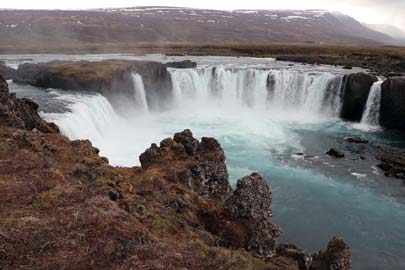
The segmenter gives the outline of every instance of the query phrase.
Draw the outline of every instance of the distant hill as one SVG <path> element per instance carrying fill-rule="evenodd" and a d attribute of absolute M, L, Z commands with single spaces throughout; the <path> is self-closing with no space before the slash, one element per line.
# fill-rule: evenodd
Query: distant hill
<path fill-rule="evenodd" d="M 400 29 L 397 27 L 392 25 L 382 24 L 366 24 L 364 25 L 371 29 L 379 32 L 384 33 L 396 39 L 405 41 L 405 32 Z"/>
<path fill-rule="evenodd" d="M 245 10 L 225 11 L 169 7 L 136 7 L 130 8 L 67 11 L 61 10 L 0 10 L 0 45 L 12 46 L 24 44 L 38 46 L 95 43 L 100 44 L 123 43 L 168 43 L 172 42 L 209 43 L 269 43 L 273 42 L 284 43 L 341 44 L 366 45 L 379 45 L 395 43 L 393 39 L 387 35 L 370 29 L 349 16 L 338 13 L 318 10 Z"/>

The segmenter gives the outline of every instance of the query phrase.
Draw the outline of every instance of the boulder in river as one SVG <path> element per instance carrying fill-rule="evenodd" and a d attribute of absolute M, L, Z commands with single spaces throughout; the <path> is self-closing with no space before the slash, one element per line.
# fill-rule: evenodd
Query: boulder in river
<path fill-rule="evenodd" d="M 331 148 L 328 152 L 326 152 L 327 155 L 338 158 L 342 158 L 345 157 L 345 154 L 343 150 L 335 148 Z"/>
<path fill-rule="evenodd" d="M 344 139 L 346 140 L 344 141 L 350 142 L 348 143 L 363 144 L 367 144 L 370 142 L 367 140 L 363 139 L 359 137 L 349 137 Z"/>

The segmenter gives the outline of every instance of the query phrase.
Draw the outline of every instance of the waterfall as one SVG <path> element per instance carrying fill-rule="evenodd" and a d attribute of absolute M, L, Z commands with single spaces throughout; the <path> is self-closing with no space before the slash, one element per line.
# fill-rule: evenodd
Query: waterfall
<path fill-rule="evenodd" d="M 379 126 L 380 109 L 381 101 L 381 88 L 383 81 L 379 77 L 379 81 L 375 82 L 372 86 L 369 94 L 365 109 L 361 120 L 361 124 L 364 124 L 372 126 Z"/>
<path fill-rule="evenodd" d="M 107 127 L 111 125 L 111 123 L 116 123 L 120 118 L 107 98 L 99 94 L 93 95 L 84 95 L 62 94 L 57 98 L 70 104 L 69 111 L 63 114 L 44 114 L 46 120 L 53 122 L 59 126 L 63 134 L 73 140 L 80 139 L 88 139 L 95 143 L 103 142 L 103 135 Z"/>
<path fill-rule="evenodd" d="M 285 140 L 285 135 L 276 122 L 289 121 L 304 123 L 311 123 L 336 116 L 341 106 L 341 86 L 342 76 L 326 72 L 305 72 L 297 70 L 273 70 L 264 68 L 217 66 L 207 66 L 190 69 L 168 69 L 171 75 L 173 99 L 166 100 L 169 111 L 149 113 L 147 99 L 142 78 L 139 74 L 132 74 L 133 84 L 133 96 L 118 95 L 112 100 L 99 94 L 69 93 L 63 92 L 60 97 L 68 107 L 69 111 L 62 114 L 46 114 L 44 118 L 57 124 L 60 128 L 62 133 L 71 139 L 88 139 L 101 150 L 101 155 L 107 156 L 114 165 L 128 166 L 135 164 L 140 153 L 152 143 L 169 134 L 162 132 L 165 123 L 189 121 L 192 117 L 193 121 L 180 128 L 195 128 L 192 122 L 205 123 L 213 130 L 230 121 L 227 128 L 231 129 L 235 127 L 240 130 L 248 130 L 253 134 L 266 134 L 278 142 Z"/>
<path fill-rule="evenodd" d="M 48 121 L 53 122 L 59 126 L 61 133 L 72 140 L 81 139 L 87 139 L 91 141 L 93 145 L 100 149 L 100 155 L 108 157 L 112 165 L 131 166 L 138 163 L 139 154 L 149 147 L 151 143 L 162 139 L 162 135 L 159 128 L 155 125 L 151 125 L 150 114 L 132 114 L 132 117 L 124 116 L 116 111 L 107 98 L 99 94 L 69 93 L 59 93 L 57 98 L 63 103 L 68 105 L 69 112 L 59 113 L 42 113 L 42 116 Z"/>
<path fill-rule="evenodd" d="M 148 112 L 148 105 L 143 81 L 142 77 L 138 74 L 136 73 L 132 73 L 133 83 L 134 88 L 135 106 L 137 109 L 143 112 Z"/>
<path fill-rule="evenodd" d="M 330 116 L 336 116 L 336 107 L 341 103 L 339 95 L 332 95 L 329 93 L 335 93 L 340 90 L 340 86 L 333 83 L 342 79 L 330 73 L 315 73 L 286 70 L 278 70 L 276 71 L 271 71 L 274 79 L 274 91 L 271 98 L 270 98 L 272 106 L 282 109 L 293 109 L 300 112 L 309 112 L 318 114 L 325 110 L 327 110 Z"/>
<path fill-rule="evenodd" d="M 280 116 L 284 112 L 293 111 L 298 115 L 303 113 L 321 116 L 336 117 L 340 114 L 341 102 L 342 76 L 326 72 L 308 72 L 289 70 L 273 70 L 253 68 L 229 68 L 225 66 L 217 66 L 213 67 L 202 67 L 194 69 L 169 69 L 173 83 L 173 94 L 178 107 L 191 106 L 194 110 L 201 106 L 205 109 L 209 106 L 221 106 L 221 108 L 239 108 L 244 107 L 258 111 L 268 110 L 278 112 Z"/>

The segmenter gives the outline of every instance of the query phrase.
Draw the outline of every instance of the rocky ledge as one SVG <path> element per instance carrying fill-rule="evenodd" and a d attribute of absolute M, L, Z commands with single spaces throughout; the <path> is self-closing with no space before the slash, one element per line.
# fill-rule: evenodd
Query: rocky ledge
<path fill-rule="evenodd" d="M 383 126 L 389 128 L 397 129 L 405 131 L 405 78 L 404 77 L 400 78 L 390 78 L 385 81 L 382 85 L 381 102 L 381 108 L 380 121 Z"/>
<path fill-rule="evenodd" d="M 26 268 L 33 269 L 231 269 L 328 269 L 343 270 L 350 269 L 350 252 L 346 243 L 340 238 L 332 239 L 326 251 L 311 255 L 292 245 L 279 244 L 277 238 L 281 232 L 280 228 L 272 222 L 272 192 L 263 177 L 256 173 L 239 180 L 233 192 L 229 184 L 224 152 L 214 138 L 194 139 L 190 130 L 186 130 L 162 141 L 159 146 L 154 144 L 140 156 L 142 167 L 120 168 L 110 166 L 107 159 L 99 156 L 99 151 L 88 141 L 70 141 L 61 135 L 53 124 L 46 123 L 36 114 L 37 106 L 30 101 L 19 99 L 8 92 L 7 83 L 1 78 L 0 86 L 0 268 L 5 270 Z"/>
<path fill-rule="evenodd" d="M 144 87 L 147 93 L 146 97 L 152 109 L 158 109 L 165 108 L 167 102 L 162 101 L 172 99 L 171 90 L 172 86 L 171 77 L 165 66 L 161 63 L 150 61 L 105 60 L 96 62 L 84 61 L 56 61 L 34 64 L 28 63 L 20 65 L 17 71 L 17 75 L 14 79 L 14 82 L 32 85 L 37 87 L 84 91 L 98 92 L 109 98 L 113 104 L 126 99 L 130 100 L 134 99 L 134 79 L 132 75 L 136 73 L 142 76 Z M 115 99 L 120 98 L 120 100 Z"/>
<path fill-rule="evenodd" d="M 364 73 L 355 73 L 353 74 L 345 75 L 343 79 L 342 90 L 342 101 L 341 118 L 349 121 L 360 122 L 365 108 L 372 84 L 378 80 L 376 76 L 371 75 Z"/>

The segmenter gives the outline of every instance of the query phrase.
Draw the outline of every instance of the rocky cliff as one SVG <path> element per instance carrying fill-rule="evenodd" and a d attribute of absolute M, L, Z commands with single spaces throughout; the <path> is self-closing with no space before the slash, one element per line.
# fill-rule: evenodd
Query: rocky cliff
<path fill-rule="evenodd" d="M 170 75 L 164 65 L 158 62 L 140 61 L 107 60 L 96 62 L 82 61 L 78 62 L 56 61 L 45 63 L 34 64 L 28 63 L 20 65 L 17 71 L 18 77 L 13 81 L 28 84 L 39 87 L 60 89 L 98 92 L 104 95 L 117 105 L 123 99 L 134 100 L 134 83 L 132 74 L 137 73 L 142 76 L 148 102 L 151 108 L 156 110 L 165 108 L 172 97 L 171 92 L 172 84 Z"/>
<path fill-rule="evenodd" d="M 372 84 L 378 80 L 375 76 L 364 73 L 356 73 L 354 74 L 345 75 L 343 83 L 343 87 L 342 92 L 343 93 L 341 115 L 342 119 L 350 121 L 360 122 L 369 94 Z"/>
<path fill-rule="evenodd" d="M 143 167 L 125 168 L 110 167 L 107 159 L 99 156 L 98 151 L 89 141 L 70 141 L 58 133 L 54 125 L 46 123 L 38 115 L 34 103 L 19 99 L 8 93 L 7 84 L 1 77 L 0 84 L 0 229 L 0 268 L 5 270 L 26 268 L 35 269 L 254 269 L 328 269 L 343 270 L 350 269 L 350 253 L 345 241 L 333 239 L 325 252 L 310 255 L 294 246 L 278 244 L 277 238 L 281 229 L 272 223 L 271 192 L 263 177 L 258 174 L 253 174 L 239 180 L 236 189 L 232 191 L 229 184 L 224 152 L 218 142 L 212 138 L 195 139 L 190 131 L 186 130 L 162 141 L 159 146 L 153 144 L 140 158 Z"/>
<path fill-rule="evenodd" d="M 401 130 L 405 132 L 405 78 L 388 78 L 382 85 L 381 99 L 380 120 L 381 125 L 388 128 L 392 128 Z"/>

